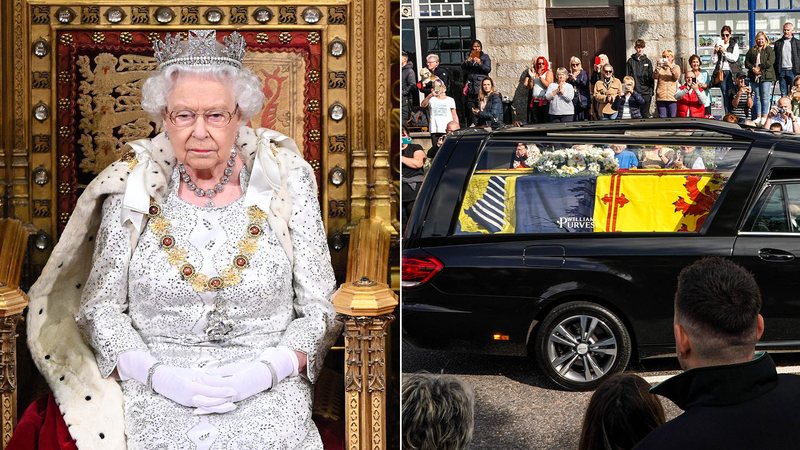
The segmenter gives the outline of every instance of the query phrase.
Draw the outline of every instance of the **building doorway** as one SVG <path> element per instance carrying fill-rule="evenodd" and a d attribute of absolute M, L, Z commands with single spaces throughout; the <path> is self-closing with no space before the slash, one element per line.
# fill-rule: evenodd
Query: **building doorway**
<path fill-rule="evenodd" d="M 569 67 L 569 60 L 571 56 L 578 56 L 581 60 L 583 67 L 591 74 L 595 57 L 603 53 L 608 55 L 610 63 L 614 66 L 616 77 L 624 75 L 627 57 L 626 52 L 624 15 L 622 6 L 613 6 L 598 8 L 547 8 L 547 19 L 549 54 L 554 67 Z"/>

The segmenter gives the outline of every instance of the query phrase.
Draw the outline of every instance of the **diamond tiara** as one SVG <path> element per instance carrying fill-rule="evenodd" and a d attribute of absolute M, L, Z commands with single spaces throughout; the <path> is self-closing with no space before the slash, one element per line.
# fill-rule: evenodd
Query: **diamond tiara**
<path fill-rule="evenodd" d="M 188 40 L 181 41 L 178 32 L 174 35 L 166 34 L 164 41 L 156 40 L 153 44 L 154 54 L 159 64 L 157 69 L 161 70 L 173 64 L 189 65 L 194 66 L 227 64 L 240 69 L 245 53 L 245 42 L 243 36 L 235 31 L 223 39 L 224 46 L 216 41 L 216 30 L 188 30 Z"/>

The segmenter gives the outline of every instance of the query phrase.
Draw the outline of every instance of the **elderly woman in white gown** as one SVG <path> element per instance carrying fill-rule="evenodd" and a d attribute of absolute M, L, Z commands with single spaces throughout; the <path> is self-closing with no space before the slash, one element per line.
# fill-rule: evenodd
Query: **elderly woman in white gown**
<path fill-rule="evenodd" d="M 164 132 L 152 139 L 133 142 L 129 153 L 98 176 L 85 191 L 43 273 L 30 293 L 29 344 L 38 366 L 49 382 L 79 448 L 179 449 L 234 448 L 261 449 L 322 448 L 320 437 L 311 419 L 312 387 L 326 352 L 339 331 L 330 299 L 335 284 L 320 214 L 314 174 L 290 139 L 272 130 L 247 128 L 241 125 L 262 108 L 263 96 L 257 76 L 241 67 L 245 40 L 235 32 L 218 44 L 213 30 L 189 32 L 188 42 L 169 37 L 155 46 L 159 69 L 143 86 L 143 109 L 163 123 Z"/>

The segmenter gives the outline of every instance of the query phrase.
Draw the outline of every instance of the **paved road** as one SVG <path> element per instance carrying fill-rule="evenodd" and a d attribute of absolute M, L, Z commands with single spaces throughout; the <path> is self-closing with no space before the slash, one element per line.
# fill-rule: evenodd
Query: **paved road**
<path fill-rule="evenodd" d="M 411 373 L 423 370 L 435 373 L 447 373 L 457 375 L 473 386 L 476 394 L 476 419 L 472 449 L 549 449 L 568 450 L 577 448 L 583 415 L 592 392 L 566 392 L 555 388 L 536 368 L 532 359 L 519 357 L 475 355 L 418 349 L 404 340 L 402 354 L 402 373 Z M 680 372 L 675 358 L 647 361 L 631 370 L 653 383 Z M 773 355 L 781 372 L 800 373 L 800 355 Z M 662 398 L 669 419 L 681 413 L 680 409 L 667 400 Z"/>

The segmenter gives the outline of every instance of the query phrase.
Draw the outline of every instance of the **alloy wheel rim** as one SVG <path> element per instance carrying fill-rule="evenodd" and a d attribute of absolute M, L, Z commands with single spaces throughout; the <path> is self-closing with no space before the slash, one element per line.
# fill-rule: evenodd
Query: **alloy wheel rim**
<path fill-rule="evenodd" d="M 574 382 L 587 383 L 602 377 L 612 369 L 617 358 L 618 345 L 616 336 L 606 322 L 594 316 L 582 314 L 568 317 L 560 322 L 553 329 L 547 339 L 547 356 L 552 368 L 560 377 Z"/>

